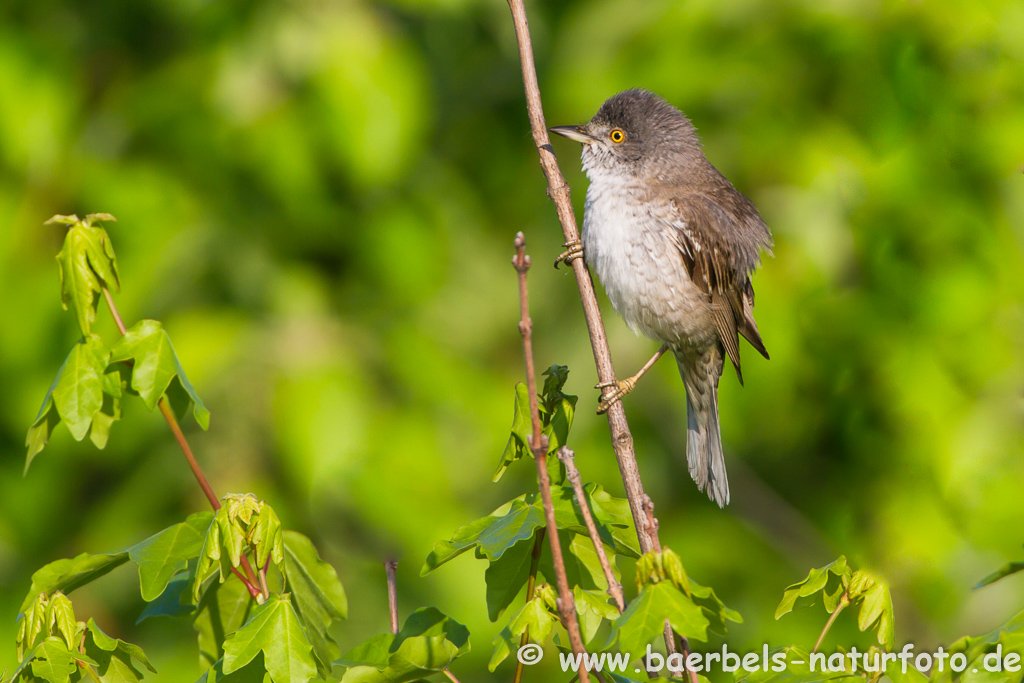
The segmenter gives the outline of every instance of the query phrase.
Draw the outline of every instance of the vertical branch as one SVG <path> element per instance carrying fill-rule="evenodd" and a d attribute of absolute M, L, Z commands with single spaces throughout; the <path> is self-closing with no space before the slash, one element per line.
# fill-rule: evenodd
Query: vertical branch
<path fill-rule="evenodd" d="M 546 529 L 542 528 L 537 531 L 534 545 L 531 556 L 531 561 L 526 593 L 526 600 L 532 599 L 536 585 L 536 577 L 542 552 L 543 545 Z M 521 683 L 524 667 L 523 661 L 517 659 L 517 663 L 513 683 Z M 529 630 L 527 626 L 522 635 L 520 642 L 520 648 L 525 647 L 529 642 Z"/>
<path fill-rule="evenodd" d="M 532 322 L 529 316 L 528 294 L 526 275 L 530 265 L 529 257 L 525 253 L 525 240 L 521 231 L 515 238 L 516 255 L 513 259 L 513 264 L 518 274 L 521 314 L 519 326 L 523 341 L 532 428 L 530 443 L 537 469 L 539 486 L 545 514 L 547 535 L 550 547 L 559 595 L 558 605 L 562 620 L 568 633 L 572 650 L 577 656 L 585 654 L 573 596 L 569 588 L 554 512 L 547 463 L 548 440 L 541 431 L 532 345 Z M 589 673 L 584 665 L 579 668 L 579 683 L 590 683 Z"/>
<path fill-rule="evenodd" d="M 552 149 L 546 128 L 528 24 L 523 0 L 507 0 L 511 11 L 519 48 L 527 107 L 533 138 L 538 150 L 541 165 L 548 184 L 548 193 L 554 202 L 566 243 L 580 239 L 570 198 L 570 189 L 561 173 Z M 621 402 L 615 402 L 607 412 L 612 443 L 637 531 L 642 552 L 649 552 L 652 548 L 650 539 L 645 530 L 643 506 L 644 492 L 635 456 L 633 441 Z M 608 344 L 592 280 L 582 259 L 574 259 L 571 264 L 578 285 L 594 356 L 599 382 L 610 382 L 616 380 Z"/>
<path fill-rule="evenodd" d="M 219 510 L 221 506 L 219 499 L 214 492 L 193 453 L 165 397 L 161 397 L 158 406 L 186 459 L 193 474 L 214 511 Z M 241 560 L 245 575 L 232 566 L 232 570 L 245 585 L 251 596 L 256 600 L 265 595 L 257 585 L 258 581 L 247 558 L 243 553 Z M 109 289 L 103 287 L 102 291 L 109 310 L 122 336 L 126 335 L 127 330 L 120 315 Z"/>
<path fill-rule="evenodd" d="M 609 587 L 608 592 L 613 598 L 620 613 L 624 611 L 625 607 L 624 598 L 621 584 L 616 580 L 608 557 L 596 527 L 593 517 L 586 499 L 579 471 L 575 464 L 573 451 L 564 445 L 558 452 L 558 456 L 566 468 L 567 477 L 572 485 L 577 502 Z"/>
<path fill-rule="evenodd" d="M 397 568 L 398 564 L 397 560 L 390 560 L 385 562 L 385 566 L 387 577 L 388 595 L 391 630 L 393 634 L 399 633 L 399 624 L 397 600 Z"/>

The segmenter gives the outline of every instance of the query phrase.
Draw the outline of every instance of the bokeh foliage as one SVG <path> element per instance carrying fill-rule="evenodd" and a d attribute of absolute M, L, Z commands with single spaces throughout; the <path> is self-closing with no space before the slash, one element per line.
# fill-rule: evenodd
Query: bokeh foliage
<path fill-rule="evenodd" d="M 9 0 L 0 5 L 0 460 L 0 581 L 0 614 L 14 615 L 34 569 L 54 559 L 124 547 L 206 506 L 159 419 L 144 412 L 113 426 L 105 452 L 58 431 L 25 479 L 23 439 L 54 372 L 81 332 L 59 305 L 55 263 L 64 231 L 41 223 L 55 213 L 112 212 L 126 322 L 160 318 L 213 416 L 207 433 L 194 432 L 193 442 L 217 491 L 258 490 L 290 527 L 306 531 L 338 569 L 350 596 L 350 617 L 335 635 L 343 650 L 388 627 L 382 559 L 398 556 L 402 614 L 435 603 L 474 633 L 462 681 L 486 680 L 487 644 L 501 626 L 488 622 L 482 566 L 467 557 L 421 580 L 416 570 L 436 540 L 524 489 L 529 467 L 487 485 L 506 445 L 512 385 L 522 376 L 510 238 L 522 228 L 537 266 L 559 253 L 561 240 L 528 134 L 514 36 L 500 0 L 131 1 Z M 530 3 L 531 23 L 550 124 L 583 122 L 616 90 L 644 85 L 664 95 L 694 118 L 712 161 L 758 204 L 776 236 L 775 256 L 756 277 L 758 321 L 773 360 L 750 359 L 745 389 L 729 375 L 722 381 L 722 425 L 735 501 L 723 514 L 702 498 L 685 474 L 684 390 L 667 361 L 626 402 L 646 483 L 658 506 L 662 537 L 698 581 L 711 584 L 746 620 L 731 629 L 730 648 L 813 641 L 820 624 L 816 614 L 771 619 L 782 589 L 842 552 L 891 580 L 899 637 L 923 647 L 990 630 L 1020 608 L 1024 592 L 1019 574 L 975 593 L 969 586 L 1006 560 L 1020 559 L 1022 486 L 1024 157 L 1024 11 L 1015 0 L 923 2 L 852 0 L 582 0 Z M 530 273 L 538 364 L 569 364 L 568 393 L 579 395 L 571 444 L 585 477 L 620 492 L 604 420 L 596 417 L 589 345 L 570 275 L 536 266 Z M 187 680 L 198 671 L 189 631 L 155 619 L 132 625 L 142 603 L 131 582 L 107 579 L 76 594 L 76 607 L 116 637 L 143 644 L 167 680 Z M 620 373 L 639 366 L 655 346 L 633 336 L 609 310 L 606 320 Z M 572 144 L 555 141 L 580 209 L 585 185 Z M 13 620 L 0 620 L 0 668 L 13 662 Z M 851 623 L 830 637 L 869 642 Z M 112 323 L 101 311 L 95 326 L 110 338 Z"/>

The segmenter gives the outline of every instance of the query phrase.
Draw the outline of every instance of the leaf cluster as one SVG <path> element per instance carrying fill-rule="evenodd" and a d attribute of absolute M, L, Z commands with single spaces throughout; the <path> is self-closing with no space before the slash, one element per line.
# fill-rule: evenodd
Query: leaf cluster
<path fill-rule="evenodd" d="M 454 660 L 470 651 L 469 632 L 467 628 L 436 609 L 432 607 L 413 611 L 397 634 L 387 633 L 374 636 L 350 651 L 334 663 L 347 668 L 341 683 L 407 683 L 447 669 Z"/>
<path fill-rule="evenodd" d="M 849 606 L 860 606 L 857 621 L 860 631 L 875 629 L 878 643 L 889 649 L 894 646 L 894 615 L 889 586 L 877 576 L 865 570 L 854 571 L 847 563 L 845 556 L 841 556 L 825 567 L 811 569 L 804 580 L 788 587 L 775 613 L 776 619 L 793 610 L 813 605 L 821 600 L 828 613 L 832 614 Z"/>
<path fill-rule="evenodd" d="M 156 673 L 142 649 L 137 646 L 109 636 L 90 618 L 88 622 L 77 621 L 71 601 L 59 590 L 50 595 L 41 592 L 19 615 L 16 641 L 19 665 L 10 679 L 6 679 L 9 683 L 43 681 L 51 683 L 72 683 L 85 680 L 98 680 L 104 683 L 134 683 L 144 678 L 143 668 Z"/>

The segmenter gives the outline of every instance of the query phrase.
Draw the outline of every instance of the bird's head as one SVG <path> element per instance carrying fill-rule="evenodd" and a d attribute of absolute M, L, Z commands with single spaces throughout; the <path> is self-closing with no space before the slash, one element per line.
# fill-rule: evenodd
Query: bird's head
<path fill-rule="evenodd" d="M 590 175 L 602 172 L 628 173 L 640 175 L 658 170 L 657 166 L 671 160 L 680 161 L 680 155 L 700 154 L 700 144 L 691 121 L 677 109 L 655 94 L 641 89 L 632 89 L 617 94 L 606 100 L 594 117 L 586 124 L 574 126 L 558 126 L 550 128 L 552 132 L 583 144 L 583 166 Z"/>

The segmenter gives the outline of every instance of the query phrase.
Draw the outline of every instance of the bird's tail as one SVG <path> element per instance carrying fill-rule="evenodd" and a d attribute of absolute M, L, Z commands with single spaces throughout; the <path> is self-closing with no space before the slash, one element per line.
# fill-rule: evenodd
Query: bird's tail
<path fill-rule="evenodd" d="M 687 460 L 689 472 L 699 488 L 721 507 L 729 503 L 729 491 L 719 425 L 717 398 L 717 389 L 723 366 L 723 355 L 720 346 L 716 344 L 702 354 L 680 350 L 675 354 L 686 391 L 687 415 Z"/>

